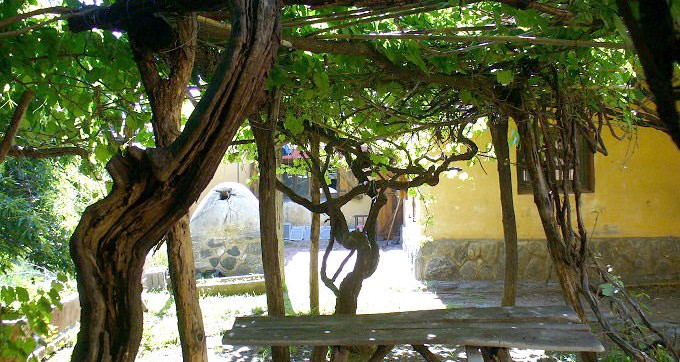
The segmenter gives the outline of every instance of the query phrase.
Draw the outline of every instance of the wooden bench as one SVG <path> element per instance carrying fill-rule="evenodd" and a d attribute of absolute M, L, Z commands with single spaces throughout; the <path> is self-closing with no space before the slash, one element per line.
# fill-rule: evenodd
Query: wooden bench
<path fill-rule="evenodd" d="M 428 361 L 438 361 L 437 357 L 426 348 L 424 344 L 441 344 L 465 346 L 469 361 L 481 361 L 480 347 L 518 348 L 578 352 L 603 352 L 604 347 L 585 325 L 581 324 L 573 311 L 567 306 L 543 306 L 538 307 L 509 307 L 469 308 L 417 311 L 349 316 L 343 315 L 268 317 L 237 317 L 231 329 L 225 332 L 222 344 L 260 346 L 287 346 L 296 345 L 319 346 L 345 346 L 376 345 L 381 346 L 370 361 L 380 361 L 395 344 L 410 344 Z"/>

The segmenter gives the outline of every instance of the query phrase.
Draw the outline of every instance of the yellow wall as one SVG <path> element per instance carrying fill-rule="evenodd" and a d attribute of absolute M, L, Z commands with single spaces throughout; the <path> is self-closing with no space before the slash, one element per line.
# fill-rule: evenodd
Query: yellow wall
<path fill-rule="evenodd" d="M 584 222 L 590 233 L 595 225 L 594 237 L 647 237 L 680 236 L 680 152 L 667 135 L 659 131 L 641 128 L 632 140 L 619 141 L 605 134 L 605 142 L 610 156 L 595 154 L 595 193 L 583 195 Z M 440 183 L 429 191 L 434 197 L 434 203 L 427 208 L 433 217 L 433 222 L 424 232 L 435 240 L 452 239 L 499 239 L 503 237 L 496 165 L 494 161 L 483 161 L 485 173 L 479 165 L 468 167 L 464 164 L 458 164 L 471 178 L 467 180 L 443 177 Z M 514 197 L 519 239 L 535 239 L 545 237 L 531 195 L 518 195 L 514 184 Z M 476 141 L 483 150 L 489 142 L 488 135 Z M 512 166 L 513 182 L 516 182 L 516 168 Z M 511 148 L 511 159 L 516 156 L 515 150 Z"/>
<path fill-rule="evenodd" d="M 350 227 L 354 227 L 354 215 L 367 215 L 370 209 L 371 203 L 371 197 L 365 195 L 361 197 L 353 199 L 341 208 L 341 210 L 345 216 L 347 222 Z"/>

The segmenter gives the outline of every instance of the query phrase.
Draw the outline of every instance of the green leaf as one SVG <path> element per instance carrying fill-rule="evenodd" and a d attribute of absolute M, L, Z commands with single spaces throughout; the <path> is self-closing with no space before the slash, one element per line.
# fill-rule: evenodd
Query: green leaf
<path fill-rule="evenodd" d="M 464 90 L 459 93 L 460 100 L 465 103 L 470 103 L 473 99 L 472 93 L 471 92 L 467 90 Z"/>
<path fill-rule="evenodd" d="M 617 289 L 613 284 L 609 283 L 604 283 L 599 285 L 600 290 L 601 290 L 603 295 L 608 296 L 613 296 L 617 291 Z"/>
<path fill-rule="evenodd" d="M 284 127 L 295 135 L 297 135 L 301 134 L 304 129 L 304 126 L 302 120 L 295 117 L 291 114 L 287 113 L 285 117 Z"/>
<path fill-rule="evenodd" d="M 30 298 L 29 299 L 29 295 L 28 290 L 22 287 L 18 287 L 14 290 L 16 291 L 16 296 L 18 301 L 22 303 L 28 302 Z"/>
<path fill-rule="evenodd" d="M 316 86 L 320 91 L 321 95 L 325 95 L 329 93 L 329 89 L 330 87 L 328 74 L 324 72 L 316 72 L 318 73 L 314 73 L 312 77 L 313 81 Z"/>
<path fill-rule="evenodd" d="M 403 54 L 406 59 L 412 62 L 421 69 L 424 73 L 429 74 L 429 70 L 422 55 L 422 50 L 418 46 L 414 44 L 415 45 L 409 45 L 405 50 Z"/>
<path fill-rule="evenodd" d="M 497 80 L 500 84 L 507 85 L 513 82 L 514 78 L 514 73 L 510 70 L 500 70 L 495 73 L 496 75 Z"/>
<path fill-rule="evenodd" d="M 111 155 L 106 145 L 99 143 L 101 144 L 97 144 L 97 146 L 94 151 L 95 158 L 98 162 L 103 163 L 104 163 L 109 159 L 110 159 Z"/>
<path fill-rule="evenodd" d="M 287 83 L 287 75 L 285 70 L 281 68 L 277 67 L 276 67 L 272 69 L 269 79 L 268 86 L 269 89 L 282 86 Z"/>
<path fill-rule="evenodd" d="M 4 304 L 10 304 L 14 302 L 16 298 L 16 295 L 15 288 L 7 286 L 3 286 L 1 290 L 0 291 L 0 297 L 1 297 Z"/>

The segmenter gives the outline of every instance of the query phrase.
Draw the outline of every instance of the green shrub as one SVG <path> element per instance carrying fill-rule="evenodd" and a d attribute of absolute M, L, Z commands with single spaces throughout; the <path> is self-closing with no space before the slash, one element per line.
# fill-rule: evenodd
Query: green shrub
<path fill-rule="evenodd" d="M 52 312 L 55 307 L 61 308 L 60 293 L 64 288 L 65 274 L 60 274 L 57 280 L 52 281 L 49 288 L 36 288 L 32 290 L 23 286 L 14 286 L 4 285 L 0 287 L 0 356 L 4 359 L 12 360 L 11 356 L 24 362 L 38 345 L 37 338 L 46 339 L 50 337 L 52 332 L 49 323 L 52 316 Z"/>

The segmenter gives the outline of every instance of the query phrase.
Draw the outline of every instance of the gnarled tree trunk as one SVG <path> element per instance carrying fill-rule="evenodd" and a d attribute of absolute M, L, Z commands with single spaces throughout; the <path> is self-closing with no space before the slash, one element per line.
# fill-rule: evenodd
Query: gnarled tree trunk
<path fill-rule="evenodd" d="M 540 160 L 536 140 L 530 126 L 530 119 L 524 114 L 518 113 L 513 117 L 517 125 L 526 165 L 530 175 L 534 199 L 547 240 L 547 246 L 557 273 L 565 301 L 574 309 L 581 322 L 587 325 L 588 323 L 584 308 L 580 299 L 581 289 L 581 275 L 584 265 L 583 255 L 578 255 L 571 251 L 572 240 L 567 238 L 573 238 L 572 230 L 566 230 L 558 224 L 555 213 L 564 211 L 559 210 L 551 198 L 551 191 L 548 185 Z M 580 354 L 583 361 L 597 361 L 594 353 L 585 352 Z"/>
<path fill-rule="evenodd" d="M 560 231 L 560 226 L 556 223 L 554 206 L 550 198 L 550 193 L 539 158 L 534 136 L 529 125 L 530 120 L 526 117 L 519 116 L 515 118 L 520 136 L 521 146 L 524 150 L 525 161 L 529 172 L 536 206 L 546 235 L 548 250 L 554 263 L 566 302 L 574 309 L 583 323 L 587 323 L 585 312 L 579 297 L 580 288 L 579 265 L 575 265 L 564 245 L 563 237 Z"/>
<path fill-rule="evenodd" d="M 132 147 L 111 159 L 106 167 L 113 180 L 113 189 L 107 197 L 87 208 L 71 239 L 71 255 L 76 266 L 78 286 L 82 310 L 80 330 L 72 359 L 76 361 L 130 361 L 136 358 L 142 333 L 141 274 L 146 254 L 198 198 L 202 189 L 206 187 L 240 124 L 261 102 L 264 86 L 279 43 L 278 8 L 274 1 L 234 0 L 232 8 L 234 23 L 232 37 L 225 59 L 218 69 L 209 88 L 177 139 L 167 147 L 144 150 Z"/>
<path fill-rule="evenodd" d="M 143 42 L 138 42 L 134 34 L 130 34 L 132 48 L 153 112 L 152 123 L 157 146 L 167 147 L 180 135 L 181 119 L 181 111 L 185 98 L 185 91 L 191 75 L 195 56 L 196 38 L 196 18 L 192 15 L 187 15 L 176 22 L 176 41 L 172 48 L 166 52 L 166 62 L 171 70 L 169 78 L 160 78 L 153 52 L 144 46 Z M 189 227 L 189 217 L 185 213 L 176 224 L 171 227 L 166 236 L 169 268 L 178 321 L 178 328 L 184 362 L 207 362 L 207 349 L 202 315 L 196 285 L 194 259 Z"/>

